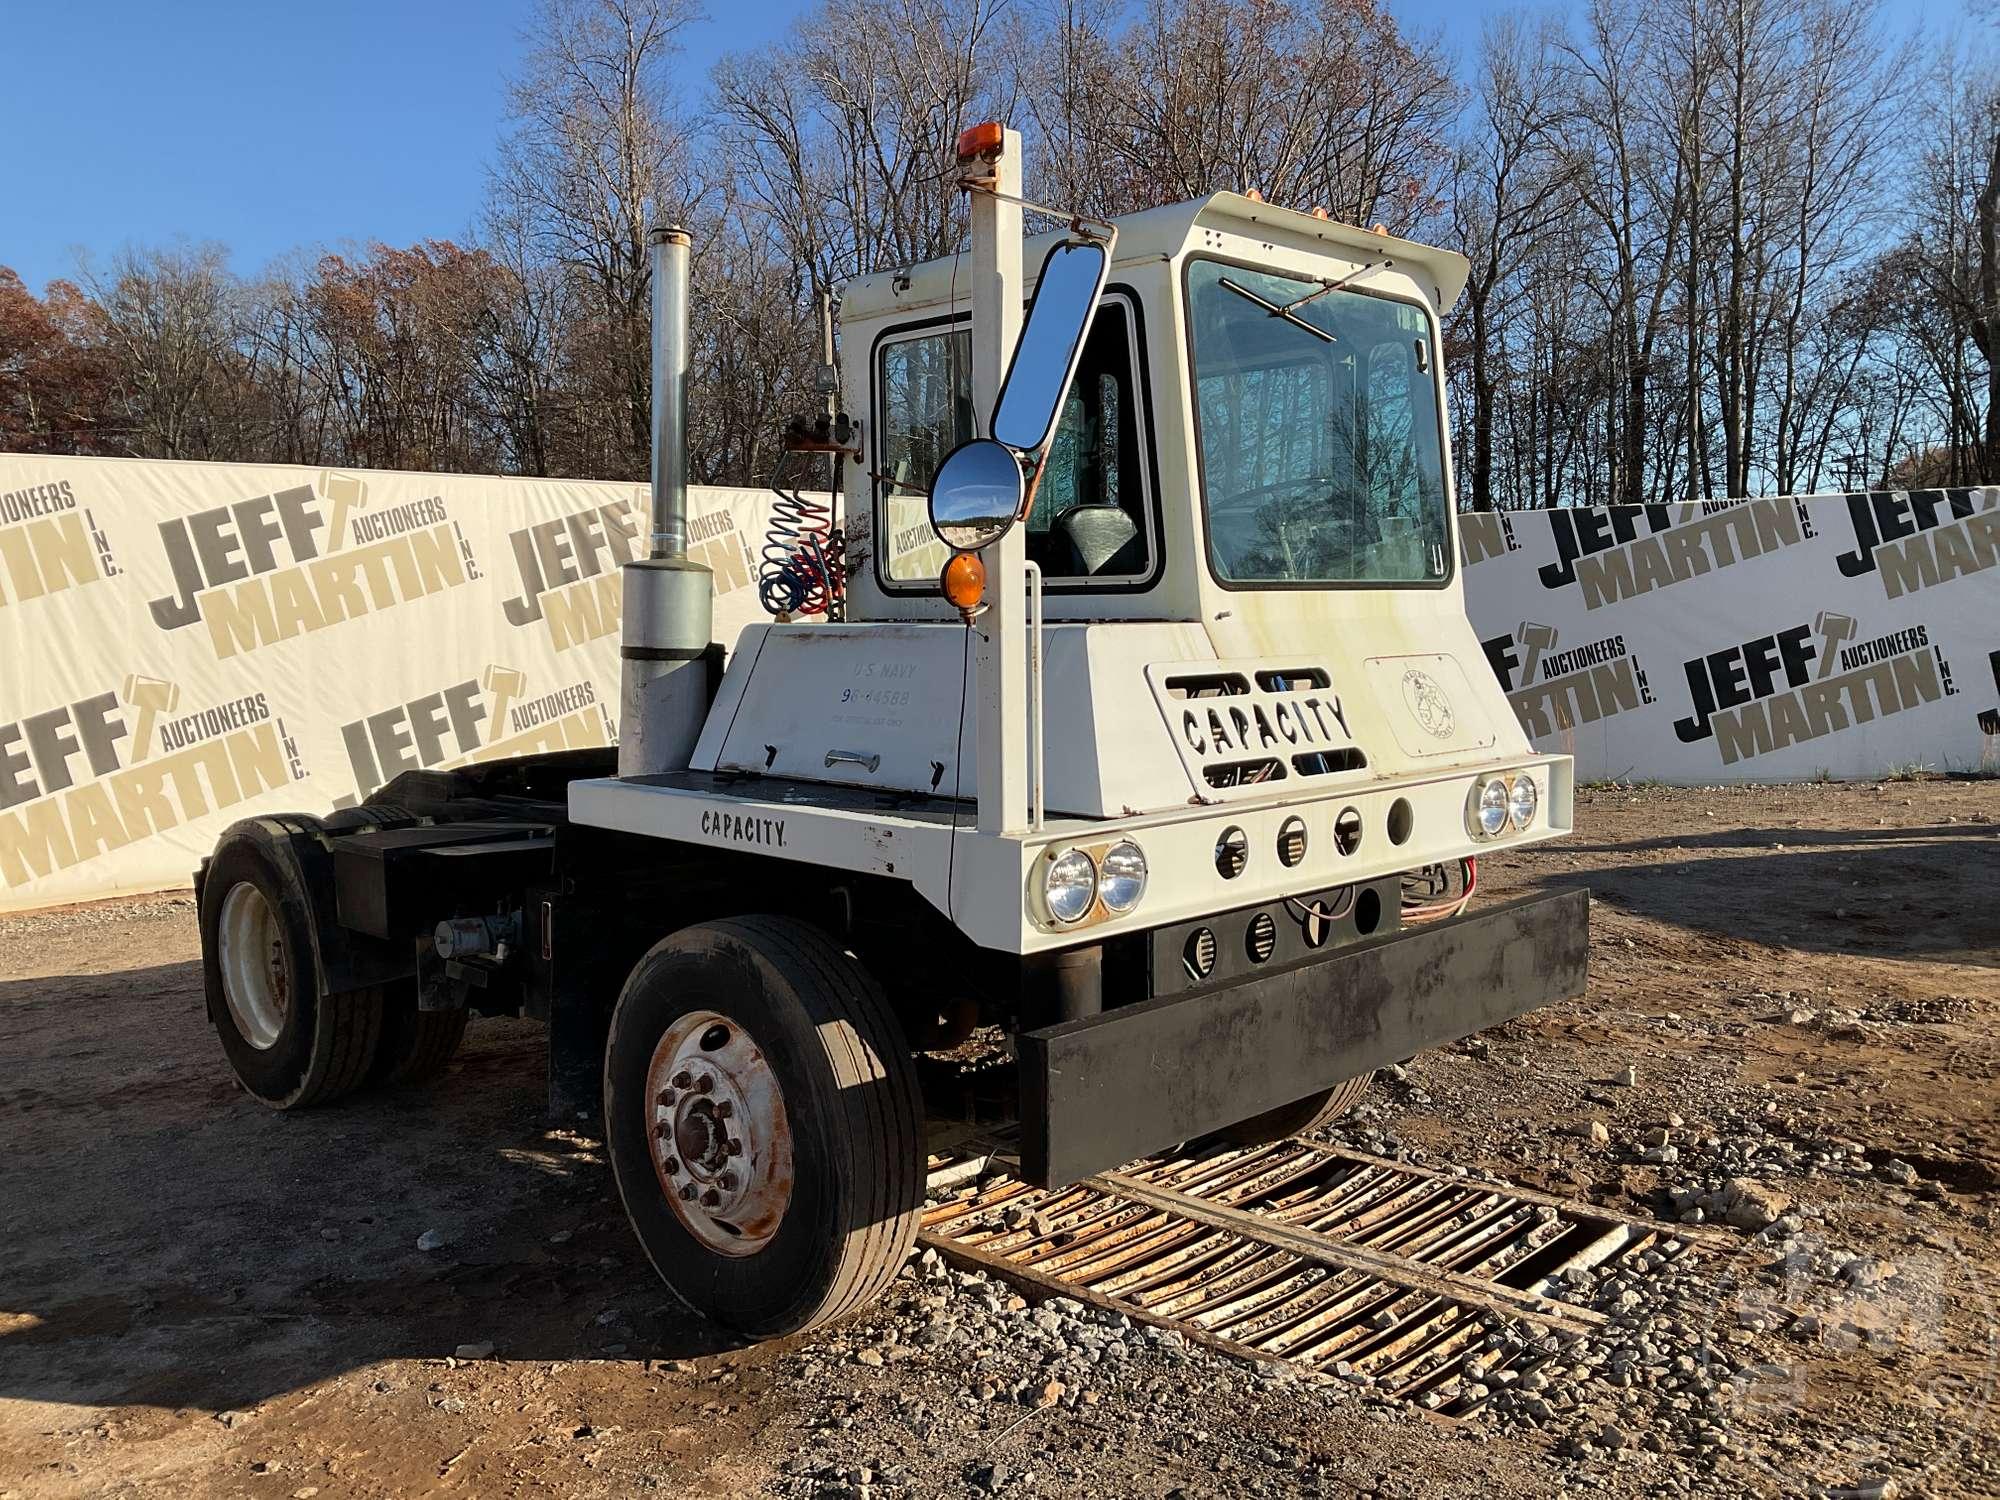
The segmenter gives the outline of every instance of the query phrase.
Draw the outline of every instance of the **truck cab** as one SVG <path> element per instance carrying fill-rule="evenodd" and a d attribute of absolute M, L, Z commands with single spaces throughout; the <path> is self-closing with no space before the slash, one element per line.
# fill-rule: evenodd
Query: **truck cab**
<path fill-rule="evenodd" d="M 993 128 L 961 140 L 958 168 L 971 202 L 971 253 L 851 282 L 840 299 L 839 418 L 826 424 L 843 540 L 839 618 L 782 618 L 744 630 L 717 672 L 702 576 L 674 550 L 675 437 L 672 262 L 656 278 L 656 557 L 627 568 L 624 717 L 617 761 L 573 755 L 398 779 L 346 820 L 284 835 L 306 912 L 283 983 L 333 1013 L 366 984 L 382 1016 L 500 1010 L 548 1019 L 556 1101 L 598 1110 L 627 1212 L 662 1277 L 696 1308 L 751 1334 L 785 1332 L 838 1316 L 892 1276 L 915 1231 L 926 1130 L 950 1116 L 1002 1128 L 1023 1178 L 1055 1186 L 1198 1137 L 1273 1138 L 1317 1126 L 1354 1103 L 1375 1068 L 1582 990 L 1588 911 L 1580 891 L 1472 910 L 1478 857 L 1570 830 L 1571 762 L 1532 750 L 1480 655 L 1459 579 L 1440 323 L 1466 276 L 1458 255 L 1230 193 L 1023 240 L 1018 136 Z M 215 879 L 225 837 L 202 888 L 212 1014 L 243 1077 L 230 984 L 255 986 L 258 929 Z M 950 1055 L 978 1035 L 1003 1062 L 969 1083 Z"/>

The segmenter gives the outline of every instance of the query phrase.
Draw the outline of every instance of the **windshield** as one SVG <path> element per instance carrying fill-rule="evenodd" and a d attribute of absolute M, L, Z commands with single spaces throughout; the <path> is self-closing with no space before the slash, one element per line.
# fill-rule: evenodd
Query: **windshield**
<path fill-rule="evenodd" d="M 1419 306 L 1307 281 L 1196 259 L 1187 269 L 1200 454 L 1209 552 L 1219 579 L 1236 584 L 1434 584 L 1446 578 L 1449 564 L 1447 502 L 1429 320 Z"/>

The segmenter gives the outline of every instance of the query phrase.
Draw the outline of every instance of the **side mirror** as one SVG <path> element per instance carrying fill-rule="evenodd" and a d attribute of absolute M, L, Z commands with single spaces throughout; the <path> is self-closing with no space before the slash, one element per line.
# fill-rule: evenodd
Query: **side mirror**
<path fill-rule="evenodd" d="M 1003 538 L 1016 522 L 1025 498 L 1025 476 L 1015 451 L 994 439 L 978 438 L 961 444 L 945 457 L 933 479 L 929 502 L 930 519 L 937 534 L 955 552 L 976 552 Z"/>
<path fill-rule="evenodd" d="M 930 495 L 930 517 L 935 531 L 956 553 L 979 551 L 1004 537 L 1020 517 L 1030 492 L 1029 479 L 1059 420 L 1107 276 L 1110 257 L 1107 241 L 1081 240 L 1059 243 L 1047 255 L 996 405 L 991 438 L 970 440 L 949 453 L 934 475 Z"/>
<path fill-rule="evenodd" d="M 991 436 L 1018 451 L 1035 452 L 1046 446 L 1059 418 L 1108 273 L 1109 257 L 1104 243 L 1093 240 L 1060 242 L 1047 255 L 996 407 Z"/>

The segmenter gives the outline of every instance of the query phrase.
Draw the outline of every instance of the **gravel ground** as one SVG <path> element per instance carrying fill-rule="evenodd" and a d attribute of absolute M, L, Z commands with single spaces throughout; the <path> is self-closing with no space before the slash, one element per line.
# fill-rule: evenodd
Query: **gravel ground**
<path fill-rule="evenodd" d="M 183 897 L 103 904 L 0 922 L 0 1496 L 693 1495 L 868 1496 L 1802 1494 L 1833 1496 L 2000 1494 L 1992 1218 L 2000 1161 L 1993 1078 L 2000 993 L 2000 791 L 1989 781 L 1746 789 L 1596 788 L 1583 793 L 1575 838 L 1481 868 L 1489 893 L 1588 883 L 1596 895 L 1589 995 L 1396 1069 L 1329 1140 L 1661 1218 L 1729 1229 L 1730 1248 L 1573 1280 L 1563 1295 L 1612 1321 L 1568 1342 L 1495 1317 L 1458 1377 L 1491 1392 L 1483 1415 L 1452 1423 L 1343 1378 L 1255 1368 L 1063 1300 L 1033 1306 L 1010 1287 L 916 1257 L 880 1307 L 818 1336 L 734 1349 L 674 1306 L 628 1238 L 596 1139 L 543 1121 L 540 1033 L 522 1023 L 480 1022 L 442 1085 L 295 1116 L 270 1116 L 234 1088 L 201 1013 L 192 912 Z M 1518 1379 L 1488 1374 L 1495 1354 L 1527 1347 L 1543 1361 Z"/>

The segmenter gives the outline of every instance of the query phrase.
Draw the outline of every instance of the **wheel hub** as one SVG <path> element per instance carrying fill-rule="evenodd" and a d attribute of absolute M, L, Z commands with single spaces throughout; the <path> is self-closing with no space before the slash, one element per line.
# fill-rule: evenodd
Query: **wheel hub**
<path fill-rule="evenodd" d="M 774 1237 L 790 1200 L 793 1181 L 792 1141 L 781 1087 L 765 1056 L 743 1028 L 717 1013 L 700 1011 L 679 1018 L 661 1037 L 649 1067 L 644 1107 L 656 1175 L 668 1203 L 685 1227 L 708 1248 L 732 1257 L 753 1254 Z"/>
<path fill-rule="evenodd" d="M 275 1046 L 287 1017 L 291 996 L 280 928 L 275 912 L 261 890 L 244 880 L 227 891 L 218 918 L 218 965 L 225 1002 L 239 1033 L 250 1046 L 261 1051 Z"/>

